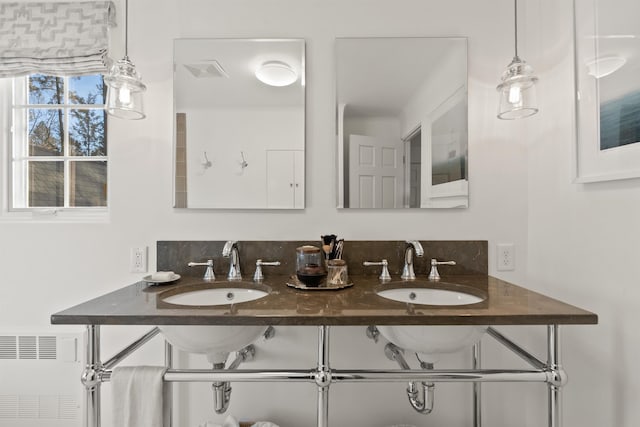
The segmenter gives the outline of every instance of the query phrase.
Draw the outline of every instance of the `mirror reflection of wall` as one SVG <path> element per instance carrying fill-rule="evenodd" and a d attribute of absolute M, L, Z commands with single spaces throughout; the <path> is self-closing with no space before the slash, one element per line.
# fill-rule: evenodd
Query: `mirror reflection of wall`
<path fill-rule="evenodd" d="M 467 40 L 463 38 L 341 38 L 336 40 L 336 65 L 338 130 L 338 208 L 447 208 L 468 206 L 467 93 Z"/>
<path fill-rule="evenodd" d="M 177 39 L 174 43 L 174 89 L 175 111 L 175 207 L 188 208 L 273 209 L 304 209 L 305 184 L 304 179 L 305 94 L 304 41 L 299 39 Z"/>

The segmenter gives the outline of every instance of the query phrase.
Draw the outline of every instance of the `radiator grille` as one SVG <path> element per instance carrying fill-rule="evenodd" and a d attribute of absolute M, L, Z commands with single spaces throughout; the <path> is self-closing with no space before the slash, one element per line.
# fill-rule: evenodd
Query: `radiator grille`
<path fill-rule="evenodd" d="M 0 336 L 0 359 L 5 360 L 17 359 L 17 349 L 16 336 Z"/>
<path fill-rule="evenodd" d="M 19 336 L 18 341 L 19 359 L 23 360 L 28 359 L 37 359 L 36 336 Z"/>
<path fill-rule="evenodd" d="M 26 396 L 18 396 L 18 418 L 27 419 L 33 419 L 38 418 L 39 400 L 38 396 L 34 395 L 28 395 Z"/>
<path fill-rule="evenodd" d="M 48 360 L 53 360 L 57 359 L 57 348 L 56 343 L 57 341 L 55 336 L 39 336 L 38 342 L 39 354 L 39 359 Z"/>
<path fill-rule="evenodd" d="M 47 336 L 25 335 L 16 336 L 2 335 L 0 338 L 0 360 L 34 360 L 38 359 L 45 360 L 57 360 L 57 336 Z"/>
<path fill-rule="evenodd" d="M 28 419 L 74 420 L 79 417 L 80 406 L 78 400 L 73 396 L 54 396 L 22 395 L 18 396 L 14 395 L 0 395 L 0 419 Z"/>
<path fill-rule="evenodd" d="M 12 395 L 0 395 L 0 419 L 5 418 L 17 418 L 18 414 L 18 396 Z"/>
<path fill-rule="evenodd" d="M 78 334 L 27 333 L 21 332 L 0 331 L 0 427 L 78 427 L 82 426 L 83 398 L 81 385 L 78 380 L 82 365 L 81 357 L 78 356 L 78 347 L 83 337 Z"/>

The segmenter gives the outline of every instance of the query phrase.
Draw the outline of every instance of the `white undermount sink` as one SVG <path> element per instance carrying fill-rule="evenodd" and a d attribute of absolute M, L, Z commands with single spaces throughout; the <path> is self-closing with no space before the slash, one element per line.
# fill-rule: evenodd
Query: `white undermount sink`
<path fill-rule="evenodd" d="M 196 306 L 214 306 L 235 304 L 257 300 L 268 295 L 268 292 L 262 290 L 249 288 L 227 287 L 223 288 L 212 288 L 196 290 L 191 291 L 168 296 L 162 299 L 164 302 L 177 305 Z"/>
<path fill-rule="evenodd" d="M 481 302 L 485 299 L 479 296 L 468 293 L 453 290 L 426 288 L 395 288 L 378 291 L 377 294 L 382 297 L 400 302 L 426 305 L 449 306 L 453 306 L 473 304 Z"/>
<path fill-rule="evenodd" d="M 258 325 L 239 326 L 231 325 L 218 326 L 200 325 L 160 325 L 159 329 L 167 340 L 176 347 L 186 352 L 205 354 L 211 363 L 224 363 L 230 352 L 239 350 L 258 339 L 267 330 L 268 326 Z M 255 284 L 251 282 L 228 282 L 224 285 L 214 282 L 190 286 L 182 291 L 175 289 L 157 295 L 161 302 L 168 304 L 166 308 L 202 308 L 211 307 L 220 308 L 226 306 L 230 308 L 235 304 L 240 304 L 260 299 L 268 295 L 270 290 L 268 286 Z"/>
<path fill-rule="evenodd" d="M 425 362 L 435 363 L 442 354 L 457 352 L 478 342 L 487 330 L 487 326 L 468 325 L 460 326 L 412 326 L 381 325 L 377 327 L 380 333 L 389 341 L 401 348 L 418 353 Z M 446 285 L 438 284 L 438 288 L 432 287 L 433 283 L 425 282 L 400 282 L 386 284 L 384 289 L 378 290 L 377 295 L 387 299 L 410 304 L 432 306 L 437 306 L 441 308 L 451 307 L 462 308 L 461 306 L 477 304 L 485 300 L 486 296 L 480 292 L 453 284 L 447 290 Z M 421 285 L 425 287 L 417 287 Z"/>

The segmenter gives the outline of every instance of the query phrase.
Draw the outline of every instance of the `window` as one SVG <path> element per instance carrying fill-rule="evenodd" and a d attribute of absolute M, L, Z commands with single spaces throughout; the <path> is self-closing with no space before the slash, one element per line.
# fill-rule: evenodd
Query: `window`
<path fill-rule="evenodd" d="M 107 206 L 107 123 L 104 105 L 106 90 L 102 75 L 61 77 L 35 74 L 13 79 L 13 137 L 10 159 L 9 209 L 13 211 L 47 209 L 54 211 L 63 210 L 90 210 L 105 211 Z"/>

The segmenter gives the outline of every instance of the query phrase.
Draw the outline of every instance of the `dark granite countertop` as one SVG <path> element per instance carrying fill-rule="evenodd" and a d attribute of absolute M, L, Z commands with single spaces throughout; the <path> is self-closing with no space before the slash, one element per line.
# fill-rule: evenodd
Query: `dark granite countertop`
<path fill-rule="evenodd" d="M 271 291 L 269 295 L 258 300 L 233 305 L 180 307 L 165 303 L 159 296 L 163 293 L 173 293 L 180 287 L 199 287 L 202 279 L 187 277 L 171 284 L 151 286 L 145 282 L 139 282 L 51 315 L 51 324 L 160 325 L 358 325 L 513 325 L 538 324 L 596 324 L 598 319 L 596 314 L 487 275 L 443 276 L 441 282 L 420 281 L 421 285 L 441 287 L 469 287 L 475 293 L 485 293 L 489 297 L 477 304 L 458 306 L 432 306 L 395 302 L 376 295 L 376 289 L 397 287 L 397 281 L 392 284 L 383 284 L 370 277 L 352 276 L 354 287 L 338 290 L 299 290 L 286 286 L 287 276 L 268 276 L 264 283 Z M 216 287 L 235 287 L 236 283 L 219 280 L 201 286 Z M 416 283 L 406 282 L 402 286 L 416 287 Z"/>

